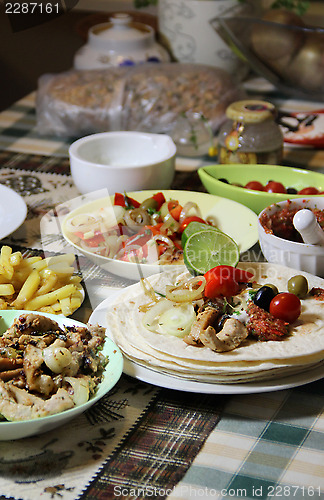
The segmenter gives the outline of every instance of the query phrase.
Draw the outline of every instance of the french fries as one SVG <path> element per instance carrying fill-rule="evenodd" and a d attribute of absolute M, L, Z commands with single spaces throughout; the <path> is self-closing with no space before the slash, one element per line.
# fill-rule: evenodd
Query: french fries
<path fill-rule="evenodd" d="M 75 274 L 75 269 L 73 265 L 75 261 L 75 257 L 73 253 L 45 258 L 38 256 L 24 258 L 21 252 L 12 252 L 11 246 L 3 245 L 0 254 L 0 309 L 18 309 L 45 312 L 56 314 L 70 315 L 81 305 L 83 298 L 83 290 L 81 284 L 81 278 Z"/>

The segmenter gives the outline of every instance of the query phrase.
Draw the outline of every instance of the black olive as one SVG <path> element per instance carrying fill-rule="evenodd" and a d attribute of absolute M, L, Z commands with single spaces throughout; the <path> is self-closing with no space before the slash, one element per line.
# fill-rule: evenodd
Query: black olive
<path fill-rule="evenodd" d="M 287 194 L 297 194 L 297 190 L 295 188 L 291 187 L 290 187 L 286 189 Z"/>
<path fill-rule="evenodd" d="M 223 314 L 218 320 L 216 324 L 217 325 L 214 325 L 216 332 L 220 332 L 222 329 L 226 320 L 230 317 L 228 314 Z"/>
<path fill-rule="evenodd" d="M 227 184 L 229 184 L 229 181 L 225 178 L 219 178 L 218 180 Z"/>
<path fill-rule="evenodd" d="M 267 311 L 269 311 L 270 301 L 274 298 L 276 294 L 275 290 L 271 287 L 266 285 L 264 285 L 256 292 L 253 298 L 253 300 L 254 304 Z"/>

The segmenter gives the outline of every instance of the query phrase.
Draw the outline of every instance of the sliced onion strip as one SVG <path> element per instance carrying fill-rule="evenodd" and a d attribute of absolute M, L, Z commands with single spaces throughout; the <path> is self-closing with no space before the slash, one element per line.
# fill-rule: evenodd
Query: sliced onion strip
<path fill-rule="evenodd" d="M 177 232 L 180 226 L 180 223 L 174 219 L 174 218 L 169 212 L 163 219 L 163 223 L 160 230 L 166 233 L 167 231 L 172 233 Z"/>
<path fill-rule="evenodd" d="M 191 302 L 202 298 L 206 280 L 203 276 L 198 276 L 188 280 L 177 285 L 170 285 L 166 286 L 166 290 L 165 294 L 167 299 L 177 302 Z"/>
<path fill-rule="evenodd" d="M 177 304 L 164 298 L 161 299 L 146 312 L 142 320 L 142 323 L 145 328 L 155 333 L 160 334 L 170 335 L 178 337 L 182 337 L 189 333 L 192 324 L 196 317 L 193 306 L 189 303 L 181 304 Z"/>
<path fill-rule="evenodd" d="M 144 278 L 143 277 L 140 281 L 142 287 L 144 291 L 144 294 L 149 297 L 152 301 L 156 303 L 158 300 L 156 296 L 155 292 L 152 286 L 149 282 L 149 281 Z"/>
<path fill-rule="evenodd" d="M 127 226 L 134 227 L 149 225 L 151 221 L 150 216 L 148 212 L 141 208 L 134 208 L 136 209 L 129 210 L 125 212 L 124 219 Z"/>
<path fill-rule="evenodd" d="M 174 245 L 173 241 L 167 236 L 162 234 L 158 234 L 153 236 L 153 239 L 158 242 L 162 242 L 168 246 L 169 247 L 173 247 Z"/>
<path fill-rule="evenodd" d="M 184 205 L 180 214 L 179 221 L 180 223 L 186 218 L 190 215 L 194 215 L 198 217 L 202 218 L 201 210 L 200 209 L 196 203 L 191 201 L 189 202 L 188 202 Z M 190 213 L 192 211 L 195 213 Z"/>
<path fill-rule="evenodd" d="M 73 233 L 76 232 L 80 232 L 84 233 L 95 229 L 102 220 L 102 216 L 96 216 L 92 214 L 88 213 L 78 214 L 71 218 L 66 220 L 66 230 Z"/>

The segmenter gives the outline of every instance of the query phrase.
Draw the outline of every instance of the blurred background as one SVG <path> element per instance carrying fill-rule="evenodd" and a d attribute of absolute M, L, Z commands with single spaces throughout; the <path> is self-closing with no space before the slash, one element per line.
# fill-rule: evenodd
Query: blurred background
<path fill-rule="evenodd" d="M 4 2 L 0 0 L 0 67 L 1 71 L 0 86 L 0 110 L 4 109 L 17 100 L 36 89 L 39 76 L 47 72 L 54 73 L 70 69 L 73 65 L 73 58 L 76 51 L 85 44 L 88 29 L 98 14 L 107 12 L 135 10 L 133 0 L 81 0 L 68 12 L 43 24 L 27 29 L 14 32 L 7 15 L 6 15 Z M 145 21 L 157 12 L 154 6 L 139 9 L 138 13 Z M 98 22 L 102 22 L 101 15 Z"/>
<path fill-rule="evenodd" d="M 60 72 L 71 68 L 73 64 L 73 56 L 78 49 L 85 44 L 87 34 L 89 27 L 97 22 L 102 22 L 104 13 L 120 11 L 127 11 L 136 12 L 140 20 L 148 24 L 153 24 L 157 22 L 157 5 L 152 5 L 137 9 L 133 0 L 80 0 L 70 11 L 43 24 L 19 31 L 14 31 L 9 19 L 5 13 L 4 2 L 0 2 L 0 65 L 1 69 L 0 92 L 0 110 L 4 109 L 17 100 L 37 88 L 37 80 L 41 74 Z M 324 27 L 324 0 L 312 0 L 307 13 L 307 21 Z M 264 0 L 265 8 L 270 0 Z M 258 0 L 258 4 L 263 2 Z"/>

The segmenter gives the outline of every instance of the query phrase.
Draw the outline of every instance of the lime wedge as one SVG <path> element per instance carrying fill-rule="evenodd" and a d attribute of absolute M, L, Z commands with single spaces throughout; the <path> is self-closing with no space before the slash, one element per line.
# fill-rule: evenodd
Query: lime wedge
<path fill-rule="evenodd" d="M 208 230 L 212 230 L 219 231 L 216 227 L 209 225 L 197 221 L 193 221 L 188 224 L 188 225 L 184 230 L 182 234 L 181 239 L 182 248 L 184 248 L 185 244 L 187 240 L 192 234 L 208 229 Z"/>
<path fill-rule="evenodd" d="M 207 229 L 199 232 L 193 233 L 187 240 L 184 247 L 184 262 L 190 273 L 197 275 L 204 274 L 209 270 L 218 265 L 227 265 L 236 266 L 239 260 L 239 248 L 235 241 L 228 235 L 220 231 L 216 231 L 211 229 Z"/>

